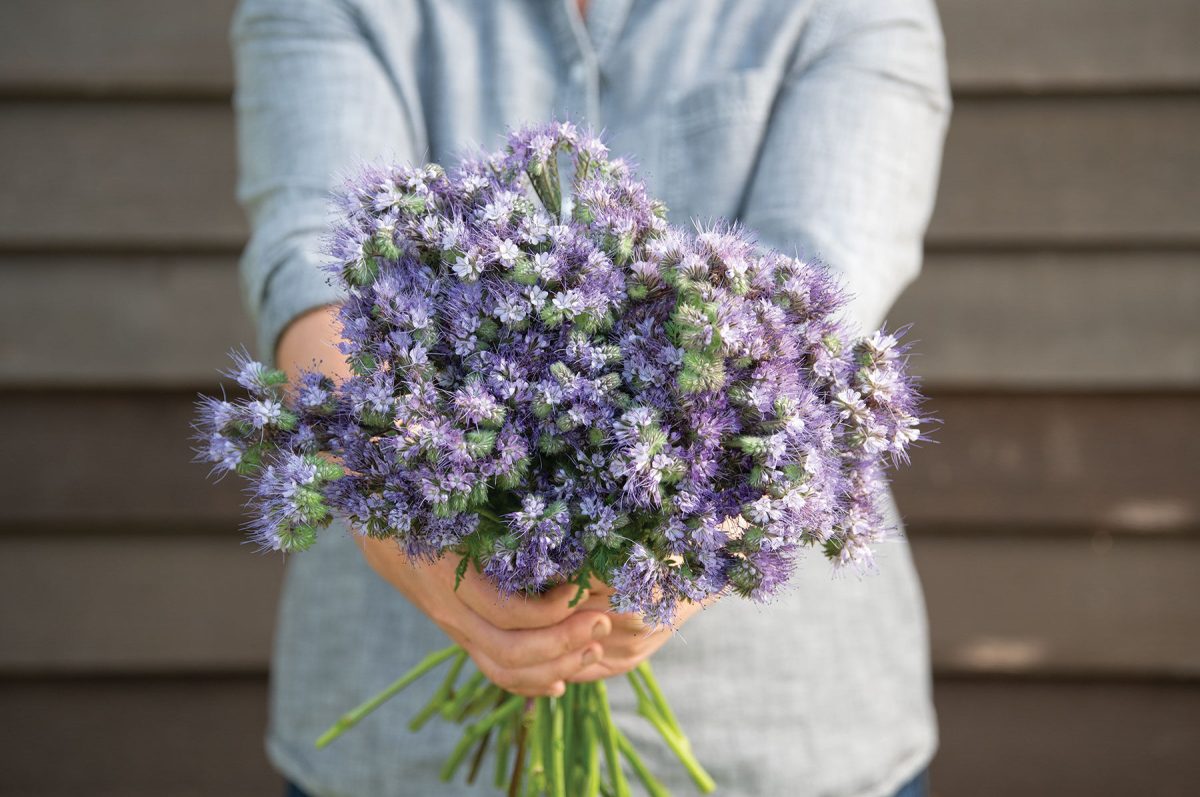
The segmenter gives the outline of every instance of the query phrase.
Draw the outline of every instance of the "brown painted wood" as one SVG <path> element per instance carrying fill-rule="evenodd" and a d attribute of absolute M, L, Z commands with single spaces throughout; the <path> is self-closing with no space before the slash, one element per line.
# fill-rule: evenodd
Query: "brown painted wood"
<path fill-rule="evenodd" d="M 0 713 L 7 721 L 0 725 L 0 794 L 4 797 L 223 797 L 263 797 L 283 794 L 283 782 L 266 761 L 262 739 L 266 723 L 266 681 L 261 674 L 243 678 L 163 679 L 40 680 L 0 681 Z"/>
<path fill-rule="evenodd" d="M 918 534 L 911 543 L 928 604 L 934 663 L 942 673 L 970 672 L 1078 675 L 1102 672 L 1200 677 L 1200 638 L 1186 630 L 1200 627 L 1200 545 L 1194 540 L 1097 536 L 1032 539 L 995 534 L 966 537 L 922 537 Z"/>
<path fill-rule="evenodd" d="M 1200 171 L 1200 96 L 1174 96 L 1039 100 L 1021 99 L 965 101 L 958 104 L 947 147 L 940 200 L 930 234 L 935 246 L 1021 245 L 1200 244 Z M 0 248 L 47 249 L 110 247 L 122 249 L 238 248 L 245 236 L 246 226 L 233 200 L 234 170 L 232 119 L 228 108 L 217 104 L 8 104 L 0 131 L 0 162 L 9 189 L 0 197 Z"/>
<path fill-rule="evenodd" d="M 244 499 L 238 480 L 226 479 L 214 486 L 206 483 L 207 466 L 193 463 L 192 436 L 193 396 L 189 394 L 100 394 L 18 393 L 0 398 L 0 405 L 10 412 L 6 450 L 23 452 L 21 467 L 5 467 L 5 478 L 0 479 L 0 526 L 10 528 L 47 525 L 62 529 L 135 528 L 169 534 L 198 526 L 236 529 Z"/>
<path fill-rule="evenodd" d="M 1097 252 L 1069 253 L 930 253 L 921 277 L 903 294 L 887 319 L 891 326 L 913 323 L 914 368 L 932 389 L 1019 389 L 1062 390 L 1189 388 L 1200 387 L 1200 252 Z"/>
<path fill-rule="evenodd" d="M 1030 538 L 1026 536 L 922 537 L 918 533 L 912 546 L 929 602 L 935 667 L 942 673 L 1103 674 L 1200 677 L 1200 638 L 1182 630 L 1200 627 L 1200 542 L 1193 538 Z M 0 539 L 0 672 L 45 673 L 248 671 L 265 666 L 283 557 L 256 554 L 235 536 L 101 535 L 84 538 L 40 534 Z M 887 567 L 890 551 L 881 550 L 881 567 Z"/>
<path fill-rule="evenodd" d="M 237 346 L 255 346 L 255 334 L 240 300 L 235 256 L 69 255 L 0 257 L 0 274 L 6 289 L 0 295 L 0 386 L 73 388 L 92 387 L 212 389 L 216 386 L 219 371 L 229 366 L 228 352 Z"/>
<path fill-rule="evenodd" d="M 1200 80 L 1200 53 L 1194 44 L 1200 35 L 1200 6 L 1190 0 L 1155 0 L 1133 3 L 1122 0 L 1014 0 L 1000 4 L 986 0 L 938 0 L 946 41 L 954 89 L 965 92 L 1136 90 L 1140 88 L 1193 88 Z"/>
<path fill-rule="evenodd" d="M 983 527 L 1002 528 L 1076 528 L 1153 533 L 1200 529 L 1200 493 L 1197 488 L 1195 463 L 1200 462 L 1200 400 L 1194 395 L 1137 394 L 1127 395 L 948 395 L 934 398 L 928 408 L 943 424 L 933 433 L 937 442 L 915 452 L 912 466 L 895 472 L 895 489 L 902 511 L 914 527 L 960 530 Z"/>
<path fill-rule="evenodd" d="M 1152 797 L 1183 797 L 1194 794 L 1200 778 L 1200 758 L 1194 754 L 1200 742 L 1200 688 L 1193 684 L 1162 684 L 977 681 L 938 681 L 934 691 L 941 727 L 940 751 L 932 768 L 933 797 L 1011 797 L 1015 795 L 1053 795 L 1057 797 L 1124 797 L 1131 794 Z"/>
<path fill-rule="evenodd" d="M 939 198 L 929 234 L 930 242 L 942 246 L 1060 244 L 1175 243 L 1200 239 L 1200 215 L 1191 210 L 1200 204 L 1200 95 L 1148 97 L 1049 98 L 1041 100 L 1003 99 L 958 102 L 947 139 Z"/>
<path fill-rule="evenodd" d="M 0 12 L 0 93 L 33 94 L 191 96 L 227 96 L 233 80 L 227 32 L 235 0 L 206 0 L 197 3 L 184 0 L 106 0 L 102 4 L 86 0 L 6 0 Z"/>
<path fill-rule="evenodd" d="M 1136 4 L 1120 0 L 1020 0 L 999 4 L 982 0 L 939 0 L 953 84 L 960 91 L 1098 90 L 1193 87 L 1200 83 L 1200 54 L 1194 44 L 1200 32 L 1200 13 L 1192 0 L 1145 0 Z M 86 0 L 8 0 L 0 11 L 0 92 L 19 93 L 220 96 L 229 93 L 232 79 L 227 34 L 233 0 L 190 3 L 179 0 L 109 0 L 102 5 Z"/>
<path fill-rule="evenodd" d="M 234 199 L 235 163 L 232 111 L 223 103 L 28 103 L 14 102 L 4 105 L 4 122 L 0 127 L 0 171 L 5 174 L 6 190 L 0 194 L 0 246 L 26 250 L 74 248 L 155 249 L 219 248 L 231 251 L 243 244 L 247 228 Z"/>
<path fill-rule="evenodd" d="M 896 472 L 896 494 L 908 524 L 916 529 L 969 533 L 987 529 L 1094 530 L 1146 533 L 1182 533 L 1200 530 L 1200 495 L 1196 489 L 1195 463 L 1200 461 L 1200 395 L 965 395 L 945 394 L 932 400 L 930 410 L 944 425 L 934 433 L 938 442 L 915 451 L 912 466 Z M 0 417 L 6 418 L 5 444 L 22 455 L 22 468 L 8 468 L 0 484 L 0 528 L 20 533 L 32 528 L 73 529 L 92 533 L 100 529 L 164 530 L 233 528 L 242 517 L 240 484 L 229 478 L 215 486 L 206 483 L 206 466 L 192 463 L 189 436 L 193 397 L 186 393 L 30 393 L 0 394 Z"/>
<path fill-rule="evenodd" d="M 888 319 L 891 326 L 913 322 L 917 356 L 912 365 L 933 389 L 1200 388 L 1200 252 L 934 254 L 930 254 L 922 277 L 905 293 Z M 0 257 L 0 386 L 28 388 L 99 388 L 208 389 L 233 346 L 254 344 L 254 333 L 241 305 L 233 255 L 62 255 L 56 256 L 13 255 Z"/>
<path fill-rule="evenodd" d="M 264 667 L 269 655 L 275 607 L 285 561 L 281 555 L 259 555 L 233 531 L 223 536 L 137 536 L 103 535 L 85 539 L 38 535 L 0 540 L 0 634 L 5 640 L 0 657 L 0 670 L 25 673 L 69 672 L 256 671 Z"/>

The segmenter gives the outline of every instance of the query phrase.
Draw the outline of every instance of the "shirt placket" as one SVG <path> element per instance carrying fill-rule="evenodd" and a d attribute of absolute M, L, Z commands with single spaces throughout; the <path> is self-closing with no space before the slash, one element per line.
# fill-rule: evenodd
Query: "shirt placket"
<path fill-rule="evenodd" d="M 562 113 L 572 120 L 585 123 L 598 131 L 602 127 L 601 108 L 602 68 L 603 59 L 627 17 L 631 0 L 592 0 L 588 7 L 586 24 L 580 15 L 575 0 L 560 0 L 557 14 L 560 43 L 564 57 L 566 72 L 559 103 Z"/>

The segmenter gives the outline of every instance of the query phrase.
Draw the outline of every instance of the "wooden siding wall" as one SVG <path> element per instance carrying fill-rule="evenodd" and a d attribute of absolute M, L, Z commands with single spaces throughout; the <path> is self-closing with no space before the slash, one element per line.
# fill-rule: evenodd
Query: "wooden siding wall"
<path fill-rule="evenodd" d="M 945 427 L 896 485 L 928 596 L 944 747 L 933 769 L 938 795 L 1193 794 L 1200 777 L 1200 388 L 1200 5 L 1194 0 L 941 0 L 957 101 L 924 276 L 902 298 L 892 320 L 918 322 L 920 364 Z M 252 338 L 237 301 L 235 258 L 247 230 L 232 197 L 234 172 L 227 29 L 231 0 L 6 0 L 0 13 L 0 413 L 5 422 L 0 501 L 0 795 L 272 795 L 278 783 L 261 755 L 266 663 L 281 562 L 252 556 L 238 543 L 239 496 L 233 484 L 214 490 L 188 460 L 187 426 L 193 392 L 209 386 L 228 346 Z"/>

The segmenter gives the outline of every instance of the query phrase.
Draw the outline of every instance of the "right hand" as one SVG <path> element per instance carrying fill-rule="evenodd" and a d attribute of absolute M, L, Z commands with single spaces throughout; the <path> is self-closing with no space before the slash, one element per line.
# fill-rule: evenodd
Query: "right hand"
<path fill-rule="evenodd" d="M 433 563 L 412 563 L 394 541 L 354 535 L 367 562 L 381 576 L 435 622 L 454 641 L 465 649 L 484 676 L 502 689 L 524 696 L 560 696 L 565 690 L 565 682 L 601 659 L 604 650 L 600 642 L 612 632 L 612 619 L 603 611 L 568 607 L 579 588 L 573 584 L 562 584 L 539 596 L 502 596 L 487 578 L 469 566 L 457 590 L 455 586 L 457 560 L 446 556 Z"/>

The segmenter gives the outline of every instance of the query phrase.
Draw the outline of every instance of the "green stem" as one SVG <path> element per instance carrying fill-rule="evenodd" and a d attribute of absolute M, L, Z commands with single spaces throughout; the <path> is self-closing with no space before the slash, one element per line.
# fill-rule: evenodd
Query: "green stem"
<path fill-rule="evenodd" d="M 516 754 L 507 797 L 518 797 L 521 781 L 524 771 L 524 764 L 528 747 L 528 724 L 526 720 L 529 710 L 529 701 L 527 700 L 523 714 L 516 717 Z"/>
<path fill-rule="evenodd" d="M 444 718 L 451 721 L 455 720 L 471 701 L 475 699 L 480 691 L 487 688 L 486 677 L 480 672 L 476 672 L 467 682 L 461 690 L 457 692 L 453 700 L 443 705 L 441 712 Z"/>
<path fill-rule="evenodd" d="M 576 765 L 578 757 L 576 733 L 577 727 L 575 721 L 578 715 L 575 709 L 576 697 L 578 686 L 568 683 L 562 696 L 558 702 L 558 710 L 563 716 L 563 726 L 562 741 L 564 752 L 565 779 L 568 792 L 573 795 L 578 794 L 577 782 L 577 769 Z"/>
<path fill-rule="evenodd" d="M 629 762 L 635 773 L 642 782 L 651 797 L 670 797 L 670 793 L 661 782 L 656 779 L 646 766 L 626 736 L 618 730 L 617 735 L 618 746 Z"/>
<path fill-rule="evenodd" d="M 600 786 L 600 777 L 599 754 L 594 724 L 586 714 L 582 717 L 581 732 L 585 747 L 585 768 L 584 784 L 581 792 L 584 797 L 595 797 L 599 794 Z"/>
<path fill-rule="evenodd" d="M 652 723 L 686 769 L 701 792 L 707 794 L 715 790 L 716 784 L 692 753 L 690 746 L 685 737 L 678 736 L 653 706 L 644 704 L 639 713 Z"/>
<path fill-rule="evenodd" d="M 427 705 L 411 720 L 408 727 L 413 732 L 419 731 L 450 699 L 459 675 L 467 659 L 466 651 L 462 651 L 455 659 L 446 677 Z"/>
<path fill-rule="evenodd" d="M 413 668 L 395 681 L 381 692 L 340 717 L 334 724 L 319 737 L 315 744 L 318 749 L 323 748 L 347 730 L 355 725 L 405 688 L 432 669 L 461 651 L 460 646 L 452 645 L 444 649 L 430 654 Z"/>
<path fill-rule="evenodd" d="M 508 768 L 509 748 L 515 744 L 513 721 L 512 719 L 501 727 L 495 754 L 495 765 L 493 783 L 495 789 L 499 791 L 505 788 L 508 777 Z"/>
<path fill-rule="evenodd" d="M 544 791 L 545 781 L 542 724 L 541 726 L 539 713 L 540 707 L 535 699 L 530 714 L 530 724 L 528 737 L 529 755 L 529 763 L 527 769 L 525 788 L 525 794 L 529 797 L 536 797 Z"/>
<path fill-rule="evenodd" d="M 488 708 L 489 704 L 498 705 L 507 694 L 497 686 L 489 683 L 484 687 L 476 691 L 476 695 L 459 714 L 454 717 L 455 722 L 461 723 L 471 717 L 478 715 Z"/>
<path fill-rule="evenodd" d="M 594 684 L 594 702 L 596 711 L 595 715 L 601 740 L 604 746 L 611 785 L 616 797 L 630 797 L 629 787 L 621 767 L 618 749 L 617 730 L 612 719 L 605 682 L 599 679 Z"/>
<path fill-rule="evenodd" d="M 566 797 L 566 766 L 564 725 L 565 711 L 561 703 L 552 702 L 551 706 L 553 714 L 552 742 L 550 759 L 552 764 L 551 769 L 551 775 L 552 797 Z"/>
<path fill-rule="evenodd" d="M 636 670 L 642 677 L 660 713 L 667 722 L 686 743 L 686 737 L 680 725 L 659 685 L 648 660 L 639 664 Z"/>
<path fill-rule="evenodd" d="M 475 742 L 495 725 L 518 712 L 523 704 L 523 698 L 514 694 L 505 700 L 502 704 L 490 713 L 470 726 L 466 730 L 441 770 L 441 778 L 445 781 L 449 781 L 467 753 Z"/>
<path fill-rule="evenodd" d="M 496 729 L 494 725 L 488 729 L 481 739 L 476 749 L 468 775 L 467 780 L 468 785 L 473 785 L 476 779 L 481 766 L 492 736 Z M 497 709 L 503 704 L 504 698 L 502 693 L 500 699 L 496 704 Z"/>

